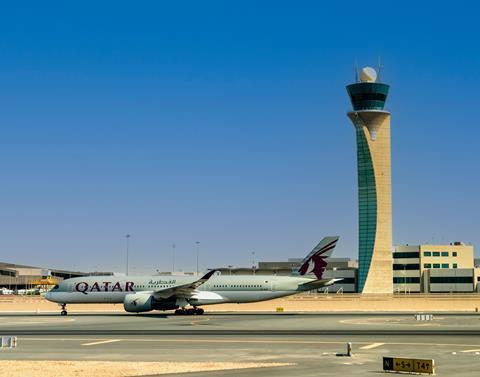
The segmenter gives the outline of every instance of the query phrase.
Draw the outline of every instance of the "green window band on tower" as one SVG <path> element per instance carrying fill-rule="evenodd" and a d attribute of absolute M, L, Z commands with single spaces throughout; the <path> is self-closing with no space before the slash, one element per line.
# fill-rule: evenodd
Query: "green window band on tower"
<path fill-rule="evenodd" d="M 362 126 L 356 125 L 357 147 L 358 175 L 359 209 L 359 259 L 358 284 L 358 291 L 362 293 L 370 266 L 375 242 L 377 215 L 377 203 L 375 179 L 374 170 L 371 155 L 364 131 Z"/>
<path fill-rule="evenodd" d="M 363 110 L 383 110 L 387 96 L 388 95 L 389 87 L 387 84 L 379 83 L 356 83 L 347 86 L 347 90 L 351 99 L 352 104 L 354 111 Z"/>

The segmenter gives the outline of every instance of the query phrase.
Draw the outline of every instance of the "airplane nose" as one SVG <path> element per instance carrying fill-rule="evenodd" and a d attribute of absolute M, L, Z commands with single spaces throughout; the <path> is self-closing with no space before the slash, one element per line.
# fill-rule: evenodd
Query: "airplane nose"
<path fill-rule="evenodd" d="M 51 294 L 52 293 L 48 292 L 44 295 L 45 299 L 50 300 L 51 298 Z"/>

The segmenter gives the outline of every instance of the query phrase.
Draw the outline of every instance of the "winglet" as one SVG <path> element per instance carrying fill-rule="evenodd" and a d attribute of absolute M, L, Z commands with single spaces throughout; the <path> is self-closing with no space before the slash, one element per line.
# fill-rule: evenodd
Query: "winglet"
<path fill-rule="evenodd" d="M 213 269 L 209 271 L 198 280 L 200 281 L 204 281 L 204 282 L 208 280 L 216 271 L 217 273 L 217 270 L 215 269 Z"/>
<path fill-rule="evenodd" d="M 214 275 L 217 270 L 215 269 L 213 269 L 209 271 L 199 279 L 192 283 L 190 286 L 195 289 L 197 288 L 206 282 L 210 279 L 212 275 Z"/>

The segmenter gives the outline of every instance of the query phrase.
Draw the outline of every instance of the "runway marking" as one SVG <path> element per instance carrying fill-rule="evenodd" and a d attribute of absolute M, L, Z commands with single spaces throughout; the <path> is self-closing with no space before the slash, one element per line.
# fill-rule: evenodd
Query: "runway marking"
<path fill-rule="evenodd" d="M 110 343 L 117 342 L 121 341 L 121 339 L 109 339 L 111 340 L 106 340 L 93 342 L 87 343 L 82 344 L 82 346 L 90 346 L 94 345 Z"/>
<path fill-rule="evenodd" d="M 196 325 L 202 322 L 207 322 L 211 319 L 209 318 L 204 318 L 202 319 L 194 320 L 189 323 L 193 326 L 197 326 Z"/>
<path fill-rule="evenodd" d="M 33 319 L 28 319 L 24 321 L 19 321 L 1 322 L 0 324 L 3 325 L 30 325 L 34 324 L 45 325 L 50 324 L 54 321 L 57 319 L 55 319 L 46 318 L 41 320 L 36 319 L 32 320 Z M 59 321 L 63 322 L 72 322 L 76 320 L 74 319 L 64 319 Z"/>
<path fill-rule="evenodd" d="M 459 352 L 465 353 L 478 352 L 480 352 L 480 349 L 471 349 L 467 350 L 463 350 Z"/>
<path fill-rule="evenodd" d="M 172 321 L 174 325 L 182 325 L 189 324 L 194 326 L 202 322 L 206 322 L 210 321 L 211 318 L 209 317 L 205 317 L 192 320 L 193 319 L 187 319 L 183 317 L 184 318 L 180 317 L 176 318 L 171 318 L 174 320 Z"/>
<path fill-rule="evenodd" d="M 379 347 L 384 345 L 386 343 L 374 343 L 361 347 L 360 348 L 360 349 L 367 350 Z"/>
<path fill-rule="evenodd" d="M 440 317 L 436 317 L 436 323 L 421 323 L 419 324 L 411 321 L 410 317 L 380 317 L 376 318 L 372 317 L 371 318 L 361 319 L 349 319 L 339 320 L 338 322 L 343 324 L 364 325 L 374 326 L 383 325 L 409 326 L 442 326 L 442 324 L 437 321 L 442 320 L 446 318 Z"/>

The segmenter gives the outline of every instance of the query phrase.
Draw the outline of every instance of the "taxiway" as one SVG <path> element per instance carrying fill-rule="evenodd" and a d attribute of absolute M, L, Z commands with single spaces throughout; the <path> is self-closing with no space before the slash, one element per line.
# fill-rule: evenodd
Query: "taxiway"
<path fill-rule="evenodd" d="M 435 359 L 438 375 L 474 376 L 480 374 L 480 315 L 438 314 L 433 321 L 416 321 L 413 314 L 339 314 L 237 313 L 211 313 L 201 316 L 179 316 L 156 314 L 85 313 L 62 317 L 57 314 L 0 314 L 0 335 L 18 335 L 18 348 L 0 351 L 0 359 L 43 360 L 90 360 L 175 361 L 248 361 L 289 362 L 295 365 L 278 368 L 208 372 L 208 375 L 237 376 L 316 376 L 377 374 L 382 368 L 382 356 L 414 357 Z M 353 342 L 354 357 L 336 356 L 345 352 L 346 342 Z M 195 376 L 206 376 L 207 373 L 195 373 Z"/>

